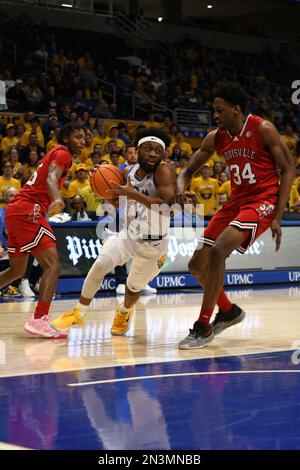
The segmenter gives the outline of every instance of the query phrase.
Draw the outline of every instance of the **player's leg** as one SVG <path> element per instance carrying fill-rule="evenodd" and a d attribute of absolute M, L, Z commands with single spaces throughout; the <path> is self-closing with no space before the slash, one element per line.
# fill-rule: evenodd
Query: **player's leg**
<path fill-rule="evenodd" d="M 134 307 L 140 296 L 143 289 L 153 278 L 159 274 L 165 260 L 168 246 L 168 239 L 164 239 L 158 242 L 137 242 L 130 270 L 127 278 L 124 302 L 117 309 L 111 330 L 111 335 L 123 335 L 128 331 L 130 324 L 130 320 L 134 310 Z"/>
<path fill-rule="evenodd" d="M 205 281 L 203 301 L 199 318 L 194 324 L 193 328 L 185 339 L 179 343 L 179 348 L 184 349 L 201 348 L 213 340 L 214 336 L 212 327 L 209 323 L 218 298 L 223 285 L 225 270 L 225 262 L 230 253 L 242 245 L 245 239 L 245 233 L 233 227 L 227 227 L 218 237 L 214 244 L 209 250 L 207 260 L 207 271 L 205 275 Z"/>
<path fill-rule="evenodd" d="M 40 286 L 38 303 L 37 308 L 35 314 L 35 318 L 39 318 L 44 315 L 48 315 L 50 304 L 55 294 L 56 290 L 57 283 L 61 270 L 59 258 L 56 246 L 54 246 L 35 254 L 35 257 L 41 267 L 42 271 Z"/>
<path fill-rule="evenodd" d="M 74 325 L 82 325 L 84 322 L 87 310 L 95 295 L 101 287 L 104 277 L 112 271 L 116 267 L 114 266 L 125 264 L 131 257 L 129 242 L 130 241 L 122 239 L 118 234 L 110 237 L 106 240 L 101 251 L 88 273 L 83 285 L 79 301 L 73 309 L 69 312 L 67 312 L 52 321 L 52 325 L 59 329 L 64 330 Z"/>
<path fill-rule="evenodd" d="M 208 289 L 206 280 L 208 269 L 208 262 L 210 254 L 210 249 L 219 235 L 227 226 L 231 218 L 231 212 L 228 217 L 226 214 L 227 208 L 223 217 L 223 210 L 220 210 L 214 218 L 210 222 L 203 235 L 200 239 L 200 243 L 203 244 L 202 248 L 196 249 L 189 263 L 189 270 L 198 281 L 204 290 Z M 229 312 L 235 308 L 227 296 L 222 286 L 217 299 L 217 303 L 220 312 Z"/>
<path fill-rule="evenodd" d="M 18 279 L 21 279 L 25 274 L 29 256 L 28 254 L 19 256 L 15 256 L 11 254 L 9 256 L 9 267 L 0 273 L 0 289 L 5 286 Z"/>
<path fill-rule="evenodd" d="M 66 338 L 67 334 L 65 333 L 59 332 L 51 326 L 49 316 L 50 305 L 56 290 L 57 281 L 60 273 L 60 266 L 58 254 L 54 240 L 44 236 L 43 242 L 33 251 L 35 257 L 41 266 L 42 272 L 39 295 L 38 301 L 33 316 L 30 317 L 25 324 L 24 329 L 28 334 L 40 336 L 49 339 L 59 339 Z"/>

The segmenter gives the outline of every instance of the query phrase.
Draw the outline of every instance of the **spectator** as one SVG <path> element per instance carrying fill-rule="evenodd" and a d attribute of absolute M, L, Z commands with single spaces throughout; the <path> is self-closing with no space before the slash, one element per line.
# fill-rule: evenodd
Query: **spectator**
<path fill-rule="evenodd" d="M 21 188 L 21 182 L 16 179 L 12 177 L 13 171 L 13 166 L 11 162 L 8 161 L 3 164 L 2 169 L 3 173 L 0 177 L 0 208 L 2 208 L 6 206 L 6 202 L 4 196 L 5 192 L 8 187 L 14 187 L 18 192 Z"/>
<path fill-rule="evenodd" d="M 87 169 L 85 164 L 81 163 L 79 165 L 78 163 L 75 173 L 76 177 L 75 180 L 70 183 L 68 189 L 68 198 L 71 199 L 75 196 L 79 194 L 80 190 L 81 190 L 90 185 L 87 175 Z"/>
<path fill-rule="evenodd" d="M 36 134 L 32 132 L 29 136 L 29 143 L 26 147 L 21 147 L 20 152 L 20 158 L 22 163 L 28 162 L 29 155 L 32 150 L 36 151 L 38 155 L 39 159 L 43 150 L 43 149 L 38 143 L 38 139 Z"/>
<path fill-rule="evenodd" d="M 26 96 L 24 92 L 23 85 L 23 80 L 21 79 L 17 79 L 14 86 L 8 89 L 7 94 L 6 93 L 8 107 L 10 110 L 18 112 L 23 112 L 25 108 L 27 101 Z"/>
<path fill-rule="evenodd" d="M 204 217 L 211 216 L 217 211 L 218 205 L 218 197 L 219 185 L 217 180 L 210 177 L 211 169 L 209 164 L 205 164 L 200 168 L 201 176 L 199 177 L 193 178 L 190 187 L 191 191 L 194 191 L 196 194 L 200 203 L 204 205 Z"/>
<path fill-rule="evenodd" d="M 27 104 L 28 108 L 37 111 L 39 111 L 43 99 L 43 95 L 40 89 L 37 85 L 37 81 L 35 77 L 30 77 L 28 81 L 28 84 L 24 86 L 24 92 L 27 100 Z"/>
<path fill-rule="evenodd" d="M 6 128 L 7 136 L 2 138 L 1 143 L 1 150 L 3 153 L 3 155 L 6 155 L 11 147 L 15 147 L 19 142 L 18 138 L 15 134 L 15 128 L 14 124 L 10 123 L 9 122 L 6 126 Z"/>
<path fill-rule="evenodd" d="M 36 150 L 30 150 L 28 157 L 28 161 L 27 162 L 23 164 L 23 172 L 22 183 L 25 184 L 28 180 L 35 172 L 38 166 L 38 163 L 39 157 Z"/>
<path fill-rule="evenodd" d="M 175 142 L 173 143 L 171 143 L 170 148 L 169 146 L 168 150 L 172 155 L 173 148 L 176 144 L 179 145 L 182 150 L 186 152 L 188 156 L 191 156 L 193 152 L 190 144 L 184 141 L 184 137 L 182 132 L 181 131 L 177 131 L 175 135 Z"/>
<path fill-rule="evenodd" d="M 72 198 L 71 204 L 71 208 L 73 209 L 72 219 L 70 220 L 75 221 L 81 222 L 83 221 L 87 221 L 91 220 L 91 219 L 86 211 L 86 203 L 84 199 L 81 195 L 77 195 Z"/>
<path fill-rule="evenodd" d="M 129 144 L 126 146 L 125 153 L 125 157 L 126 161 L 118 167 L 122 170 L 129 166 L 135 165 L 137 163 L 138 157 L 137 150 L 134 144 Z"/>

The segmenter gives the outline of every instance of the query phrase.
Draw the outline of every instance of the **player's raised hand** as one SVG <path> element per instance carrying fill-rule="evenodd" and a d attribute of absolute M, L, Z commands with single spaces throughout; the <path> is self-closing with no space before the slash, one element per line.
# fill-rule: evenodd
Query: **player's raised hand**
<path fill-rule="evenodd" d="M 274 219 L 271 225 L 272 237 L 275 241 L 276 247 L 275 246 L 275 251 L 278 251 L 280 247 L 281 241 L 282 232 L 281 228 L 280 221 L 276 219 Z"/>

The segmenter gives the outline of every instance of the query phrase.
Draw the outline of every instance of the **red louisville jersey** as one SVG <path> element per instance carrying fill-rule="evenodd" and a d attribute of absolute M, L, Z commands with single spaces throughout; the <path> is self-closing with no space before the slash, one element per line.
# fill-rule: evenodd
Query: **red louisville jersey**
<path fill-rule="evenodd" d="M 246 119 L 240 133 L 234 136 L 227 130 L 218 129 L 215 139 L 215 146 L 217 153 L 224 155 L 230 174 L 232 193 L 232 200 L 239 199 L 250 199 L 275 195 L 279 193 L 279 178 L 277 174 L 275 161 L 272 155 L 265 147 L 263 143 L 259 128 L 263 119 L 257 116 L 249 114 Z"/>
<path fill-rule="evenodd" d="M 48 152 L 36 170 L 10 204 L 9 203 L 10 214 L 24 214 L 28 209 L 28 204 L 32 205 L 32 203 L 38 204 L 42 213 L 46 213 L 51 202 L 52 202 L 47 186 L 46 182 L 48 174 L 49 166 L 52 162 L 63 169 L 63 173 L 58 182 L 59 188 L 60 190 L 62 186 L 68 171 L 72 163 L 72 155 L 66 147 L 62 146 L 57 146 Z"/>

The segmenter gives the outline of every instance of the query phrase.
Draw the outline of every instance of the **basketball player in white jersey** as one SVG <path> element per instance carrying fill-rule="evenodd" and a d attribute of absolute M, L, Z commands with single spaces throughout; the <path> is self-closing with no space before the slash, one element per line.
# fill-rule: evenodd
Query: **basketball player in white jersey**
<path fill-rule="evenodd" d="M 79 302 L 72 310 L 53 320 L 52 325 L 60 330 L 65 330 L 73 325 L 80 325 L 84 323 L 85 315 L 93 298 L 101 286 L 104 276 L 112 271 L 117 265 L 122 265 L 131 260 L 131 268 L 127 280 L 124 302 L 117 309 L 111 330 L 111 335 L 123 335 L 128 331 L 130 319 L 135 305 L 140 296 L 140 292 L 154 277 L 158 275 L 166 257 L 168 245 L 168 234 L 170 222 L 168 207 L 173 201 L 175 197 L 176 176 L 174 170 L 167 164 L 162 162 L 163 153 L 170 143 L 170 137 L 160 129 L 152 127 L 143 129 L 137 133 L 138 163 L 125 171 L 127 183 L 124 187 L 114 183 L 113 196 L 126 196 L 128 202 L 124 228 L 118 233 L 112 235 L 105 241 L 101 252 L 89 272 L 84 282 Z"/>

